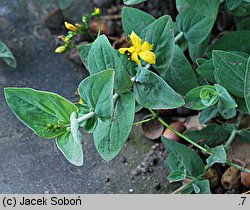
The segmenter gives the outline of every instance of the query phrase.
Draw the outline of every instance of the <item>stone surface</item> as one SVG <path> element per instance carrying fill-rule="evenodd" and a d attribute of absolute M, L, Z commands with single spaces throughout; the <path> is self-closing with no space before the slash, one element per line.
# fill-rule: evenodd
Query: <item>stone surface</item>
<path fill-rule="evenodd" d="M 91 135 L 84 133 L 85 166 L 81 167 L 75 167 L 68 163 L 63 156 L 57 149 L 53 140 L 45 140 L 38 137 L 29 129 L 20 122 L 9 109 L 5 101 L 3 93 L 3 88 L 9 86 L 28 87 L 55 92 L 63 96 L 72 101 L 76 101 L 79 99 L 74 94 L 78 85 L 82 78 L 80 75 L 86 76 L 86 71 L 74 65 L 62 55 L 55 55 L 54 50 L 57 45 L 57 40 L 56 36 L 52 36 L 48 30 L 43 25 L 42 18 L 46 13 L 46 8 L 53 7 L 49 4 L 44 4 L 52 1 L 5 0 L 1 0 L 0 5 L 0 38 L 11 48 L 17 59 L 18 66 L 17 69 L 13 70 L 0 60 L 0 102 L 1 106 L 0 113 L 0 193 L 130 193 L 132 188 L 134 193 L 167 193 L 173 190 L 166 180 L 167 172 L 161 163 L 155 166 L 155 170 L 142 176 L 131 177 L 131 172 L 145 157 L 152 147 L 153 143 L 141 136 L 140 127 L 136 127 L 133 131 L 129 140 L 125 145 L 118 157 L 110 162 L 103 161 L 99 156 L 95 148 Z M 108 176 L 109 182 L 104 181 Z M 156 182 L 161 188 L 156 187 Z M 120 160 L 125 157 L 125 161 Z M 75 72 L 83 72 L 80 74 Z M 40 4 L 37 2 L 44 2 Z"/>

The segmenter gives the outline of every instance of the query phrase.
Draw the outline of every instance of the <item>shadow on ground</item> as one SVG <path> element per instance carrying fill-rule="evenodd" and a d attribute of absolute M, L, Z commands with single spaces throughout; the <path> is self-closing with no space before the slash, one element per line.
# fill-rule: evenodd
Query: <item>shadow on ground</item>
<path fill-rule="evenodd" d="M 152 147 L 153 143 L 141 136 L 136 127 L 132 133 L 131 137 L 116 159 L 108 163 L 101 160 L 94 146 L 92 136 L 87 134 L 84 135 L 85 159 L 85 165 L 82 167 L 75 167 L 69 164 L 58 150 L 53 140 L 45 140 L 38 137 L 30 130 L 21 123 L 17 119 L 7 106 L 3 94 L 3 88 L 8 86 L 27 87 L 55 92 L 63 96 L 72 101 L 78 100 L 74 93 L 81 79 L 77 73 L 79 69 L 63 56 L 54 54 L 54 50 L 57 44 L 56 36 L 52 36 L 48 30 L 44 27 L 41 21 L 42 12 L 40 12 L 44 5 L 38 5 L 36 1 L 29 1 L 1 0 L 0 5 L 0 39 L 4 42 L 11 48 L 17 59 L 18 67 L 14 70 L 10 68 L 0 60 L 0 102 L 1 106 L 0 117 L 0 193 L 167 193 L 173 191 L 166 180 L 167 172 L 163 167 L 163 163 L 158 163 L 150 172 L 137 176 L 131 176 L 131 171 L 137 167 L 143 160 Z M 95 6 L 90 4 L 90 9 Z M 85 77 L 88 73 L 84 72 Z"/>

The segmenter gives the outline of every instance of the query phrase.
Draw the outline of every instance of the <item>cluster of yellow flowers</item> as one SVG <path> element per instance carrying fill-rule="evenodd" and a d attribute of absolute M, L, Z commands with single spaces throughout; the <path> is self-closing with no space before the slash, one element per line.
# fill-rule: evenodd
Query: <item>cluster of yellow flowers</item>
<path fill-rule="evenodd" d="M 74 46 L 74 44 L 72 40 L 74 36 L 78 34 L 82 34 L 88 32 L 89 28 L 89 20 L 88 16 L 84 16 L 82 19 L 82 22 L 84 23 L 80 24 L 78 23 L 74 25 L 65 21 L 65 26 L 69 31 L 67 36 L 62 35 L 57 38 L 60 38 L 64 43 L 64 45 L 57 47 L 55 51 L 57 53 L 62 53 L 66 51 L 67 49 L 75 47 Z M 99 8 L 95 8 L 94 12 L 90 15 L 94 17 L 100 18 L 101 14 L 101 9 Z"/>
<path fill-rule="evenodd" d="M 122 54 L 127 54 L 129 58 L 128 59 L 135 61 L 138 65 L 142 65 L 141 64 L 140 58 L 150 64 L 155 64 L 156 62 L 156 56 L 153 51 L 153 45 L 146 41 L 143 41 L 133 30 L 131 34 L 129 37 L 131 42 L 130 43 L 131 46 L 127 48 L 120 48 L 119 51 Z M 63 46 L 59 46 L 55 51 L 56 53 L 60 53 L 64 52 L 69 48 L 74 47 L 72 40 L 75 35 L 83 33 L 89 30 L 88 21 L 88 16 L 84 16 L 82 19 L 83 24 L 76 24 L 74 25 L 70 23 L 66 22 L 65 21 L 65 26 L 69 31 L 67 36 L 59 36 L 60 39 L 63 40 L 64 44 Z M 99 19 L 100 19 L 101 13 L 101 9 L 97 8 L 95 8 L 94 12 L 90 15 Z"/>

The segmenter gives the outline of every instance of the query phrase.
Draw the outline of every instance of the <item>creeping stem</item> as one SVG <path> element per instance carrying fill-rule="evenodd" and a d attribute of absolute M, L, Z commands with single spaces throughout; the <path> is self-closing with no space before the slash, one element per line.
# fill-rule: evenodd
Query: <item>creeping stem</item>
<path fill-rule="evenodd" d="M 244 114 L 240 113 L 237 119 L 236 124 L 236 125 L 230 136 L 225 145 L 225 149 L 227 150 L 233 141 L 236 136 L 238 129 L 240 125 L 241 120 L 243 116 L 243 115 Z"/>
<path fill-rule="evenodd" d="M 174 129 L 169 125 L 161 118 L 158 115 L 157 117 L 157 113 L 154 111 L 150 109 L 149 111 L 153 114 L 154 117 L 155 115 L 155 119 L 156 117 L 159 121 L 160 122 L 166 127 L 177 135 L 184 139 L 191 144 L 196 147 L 208 154 L 211 154 L 211 152 L 206 149 L 193 141 L 187 137 L 180 133 Z"/>
<path fill-rule="evenodd" d="M 169 125 L 161 118 L 158 116 L 156 112 L 150 109 L 149 110 L 159 121 L 160 122 L 166 127 L 177 135 L 179 136 L 194 146 L 198 148 L 204 152 L 209 155 L 211 155 L 211 152 L 205 148 L 196 143 L 187 137 L 177 131 Z M 246 172 L 250 174 L 250 170 L 247 169 L 241 166 L 229 161 L 225 161 L 227 162 L 225 163 L 238 169 L 244 172 Z M 238 118 L 236 125 L 236 127 L 238 127 L 242 117 L 241 114 Z"/>
<path fill-rule="evenodd" d="M 155 116 L 152 117 L 138 122 L 135 122 L 133 125 L 135 126 L 145 123 L 152 121 L 154 118 L 155 120 Z"/>

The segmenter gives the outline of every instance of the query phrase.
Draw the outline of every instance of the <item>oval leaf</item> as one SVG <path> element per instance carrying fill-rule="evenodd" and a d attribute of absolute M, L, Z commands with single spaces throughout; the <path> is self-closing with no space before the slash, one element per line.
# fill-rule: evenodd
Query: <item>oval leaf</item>
<path fill-rule="evenodd" d="M 212 57 L 215 68 L 215 76 L 220 84 L 224 87 L 231 93 L 236 96 L 242 97 L 243 99 L 244 95 L 244 87 L 245 75 L 247 63 L 247 59 L 238 55 L 231 53 L 223 51 L 218 50 L 214 50 L 213 52 L 213 56 Z"/>
<path fill-rule="evenodd" d="M 101 118 L 111 118 L 113 105 L 113 91 L 114 75 L 114 71 L 110 69 L 103 71 L 92 75 L 85 79 L 80 83 L 79 88 L 78 87 L 80 97 L 82 98 L 84 102 L 88 105 L 90 109 L 89 111 L 94 111 L 97 116 Z"/>
<path fill-rule="evenodd" d="M 122 18 L 122 22 L 123 28 L 127 36 L 131 34 L 133 30 L 136 34 L 140 35 L 145 28 L 153 22 L 155 21 L 155 18 L 149 14 L 138 9 L 128 7 L 124 7 L 122 10 L 121 14 Z"/>
<path fill-rule="evenodd" d="M 39 91 L 33 89 L 27 88 L 5 88 L 5 97 L 8 104 L 11 109 L 18 118 L 20 120 L 27 126 L 33 130 L 36 134 L 44 138 L 50 139 L 55 137 L 65 132 L 66 130 L 65 124 L 66 125 L 70 123 L 70 117 L 71 113 L 78 110 L 76 106 L 62 97 L 54 93 Z M 56 129 L 53 129 L 52 126 L 60 126 Z M 52 128 L 48 130 L 48 126 Z"/>
<path fill-rule="evenodd" d="M 118 154 L 128 137 L 132 128 L 134 119 L 135 106 L 135 102 L 133 94 L 131 92 L 127 92 L 120 95 L 115 104 L 114 113 L 113 111 L 112 119 L 108 121 L 102 122 L 104 121 L 99 120 L 96 128 L 93 134 L 94 138 L 95 145 L 99 153 L 103 159 L 107 161 L 111 160 Z"/>
<path fill-rule="evenodd" d="M 173 22 L 170 16 L 165 15 L 151 23 L 148 27 L 144 29 L 141 35 L 142 38 L 151 44 L 153 44 L 153 52 L 155 53 L 156 57 L 156 64 L 152 66 L 157 70 L 157 71 L 163 73 L 161 72 L 167 71 L 170 66 L 173 59 L 174 47 L 174 35 Z"/>
<path fill-rule="evenodd" d="M 117 92 L 120 93 L 127 90 L 131 87 L 132 84 L 128 73 L 121 61 L 105 35 L 103 35 L 98 38 L 97 38 L 93 44 L 89 53 L 88 60 L 89 70 L 90 74 L 94 74 L 96 73 L 110 68 L 115 70 L 115 80 L 114 87 Z"/>
<path fill-rule="evenodd" d="M 136 78 L 135 83 L 133 87 L 136 100 L 142 106 L 146 108 L 153 109 L 173 109 L 184 105 L 184 100 L 160 77 L 156 74 L 144 68 L 140 67 L 138 67 L 138 71 L 135 80 Z"/>
<path fill-rule="evenodd" d="M 186 58 L 182 51 L 178 45 L 175 45 L 174 50 L 174 58 L 170 67 L 167 71 L 161 74 L 161 77 L 177 92 L 183 95 L 184 95 L 189 91 L 194 88 L 198 86 L 198 84 L 193 70 L 192 67 Z"/>

